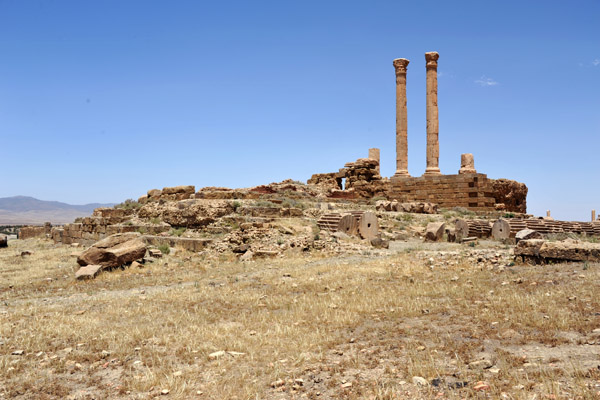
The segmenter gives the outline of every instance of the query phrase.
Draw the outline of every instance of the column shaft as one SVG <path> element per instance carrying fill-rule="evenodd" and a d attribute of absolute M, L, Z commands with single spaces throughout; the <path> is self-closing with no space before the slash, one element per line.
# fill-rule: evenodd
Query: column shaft
<path fill-rule="evenodd" d="M 410 60 L 401 58 L 393 61 L 396 74 L 396 161 L 396 171 L 394 176 L 409 176 L 408 167 L 408 153 L 407 130 L 407 108 L 406 85 L 406 80 L 407 66 Z"/>
<path fill-rule="evenodd" d="M 426 163 L 426 168 L 425 175 L 437 175 L 441 174 L 439 167 L 439 123 L 438 114 L 437 91 L 437 61 L 440 55 L 436 52 L 425 53 L 426 63 L 426 105 L 427 127 L 427 140 Z"/>

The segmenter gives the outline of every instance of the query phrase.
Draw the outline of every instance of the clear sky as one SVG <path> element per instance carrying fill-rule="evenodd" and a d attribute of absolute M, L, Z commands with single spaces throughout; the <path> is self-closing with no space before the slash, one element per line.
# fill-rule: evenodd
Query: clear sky
<path fill-rule="evenodd" d="M 22 195 L 71 203 L 118 202 L 145 194 L 148 189 L 179 185 L 246 187 L 290 178 L 305 181 L 314 173 L 335 171 L 348 162 L 367 155 L 368 147 L 381 147 L 382 175 L 391 177 L 395 169 L 395 78 L 392 59 L 410 58 L 407 77 L 408 107 L 409 172 L 419 177 L 425 170 L 425 51 L 439 51 L 440 168 L 444 174 L 458 173 L 461 153 L 474 152 L 476 169 L 492 178 L 511 178 L 528 184 L 528 211 L 541 216 L 549 208 L 555 218 L 589 220 L 592 207 L 600 212 L 599 158 L 600 146 L 600 1 L 370 1 L 30 0 L 0 0 L 0 197 Z"/>

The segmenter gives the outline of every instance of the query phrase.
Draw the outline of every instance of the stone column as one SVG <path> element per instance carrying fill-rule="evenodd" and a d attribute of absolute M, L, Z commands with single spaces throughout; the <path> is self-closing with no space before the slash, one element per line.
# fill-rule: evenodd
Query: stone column
<path fill-rule="evenodd" d="M 396 76 L 396 149 L 397 155 L 395 176 L 409 176 L 408 168 L 407 126 L 407 108 L 406 85 L 406 79 L 407 67 L 409 63 L 408 59 L 401 58 L 393 60 Z"/>
<path fill-rule="evenodd" d="M 473 154 L 469 153 L 463 153 L 465 154 L 461 154 L 461 167 L 459 171 L 459 174 L 466 174 L 475 173 L 477 172 L 474 166 L 474 159 Z"/>
<path fill-rule="evenodd" d="M 368 158 L 371 159 L 375 160 L 378 162 L 377 171 L 380 175 L 380 149 L 378 148 L 370 148 L 368 151 Z"/>
<path fill-rule="evenodd" d="M 426 105 L 427 127 L 427 139 L 426 168 L 425 175 L 440 175 L 439 162 L 439 141 L 438 137 L 439 131 L 437 94 L 437 69 L 439 54 L 436 52 L 425 52 L 426 64 Z"/>
<path fill-rule="evenodd" d="M 596 221 L 596 210 L 592 210 L 591 219 L 592 221 Z"/>

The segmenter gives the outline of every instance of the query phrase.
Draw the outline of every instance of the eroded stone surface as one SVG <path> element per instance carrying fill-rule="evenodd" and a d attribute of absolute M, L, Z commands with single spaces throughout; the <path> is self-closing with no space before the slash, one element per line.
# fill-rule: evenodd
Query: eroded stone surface
<path fill-rule="evenodd" d="M 103 266 L 99 265 L 89 265 L 81 267 L 76 273 L 75 276 L 77 280 L 91 279 L 95 278 L 99 272 L 103 269 Z"/>

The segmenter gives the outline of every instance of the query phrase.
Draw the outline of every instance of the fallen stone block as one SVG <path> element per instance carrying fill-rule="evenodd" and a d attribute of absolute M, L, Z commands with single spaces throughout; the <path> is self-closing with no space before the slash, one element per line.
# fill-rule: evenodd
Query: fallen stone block
<path fill-rule="evenodd" d="M 445 223 L 441 222 L 432 222 L 427 225 L 425 236 L 425 240 L 434 242 L 442 239 L 444 232 L 445 227 Z"/>
<path fill-rule="evenodd" d="M 76 273 L 75 275 L 76 279 L 81 280 L 88 279 L 92 279 L 104 268 L 100 265 L 86 265 L 88 266 L 80 267 L 79 269 Z"/>
<path fill-rule="evenodd" d="M 515 239 L 517 243 L 521 241 L 521 240 L 536 239 L 542 239 L 543 235 L 539 232 L 531 229 L 525 229 L 518 231 L 515 236 Z"/>
<path fill-rule="evenodd" d="M 0 248 L 7 247 L 8 247 L 8 236 L 3 234 L 0 234 Z"/>
<path fill-rule="evenodd" d="M 592 243 L 569 239 L 562 241 L 551 242 L 538 239 L 531 239 L 527 240 L 521 240 L 517 245 L 514 251 L 515 257 L 521 257 L 523 261 L 531 261 L 537 263 L 577 261 L 589 261 L 596 262 L 600 261 L 600 244 L 596 243 Z"/>
<path fill-rule="evenodd" d="M 91 265 L 101 265 L 105 268 L 112 268 L 121 266 L 143 258 L 146 252 L 146 245 L 141 239 L 140 233 L 130 233 L 116 234 L 108 237 L 94 244 L 80 255 L 77 260 L 78 264 L 82 266 Z"/>
<path fill-rule="evenodd" d="M 381 238 L 372 238 L 370 242 L 373 247 L 378 248 L 388 249 L 389 247 L 389 243 L 388 241 Z"/>

